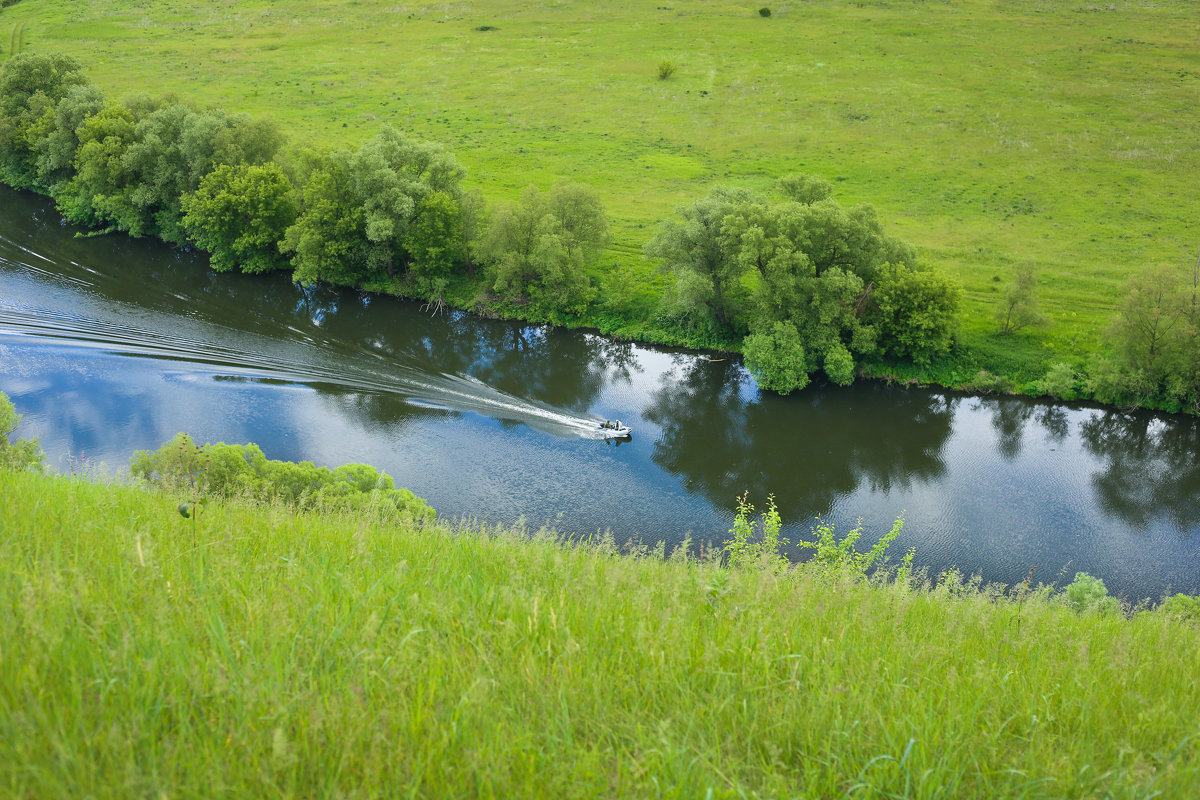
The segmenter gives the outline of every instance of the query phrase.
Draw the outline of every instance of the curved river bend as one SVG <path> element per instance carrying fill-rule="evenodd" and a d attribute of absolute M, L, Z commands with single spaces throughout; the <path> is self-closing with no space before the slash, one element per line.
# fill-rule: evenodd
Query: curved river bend
<path fill-rule="evenodd" d="M 346 291 L 298 289 L 283 276 L 257 277 L 212 273 L 202 257 L 121 236 L 78 238 L 43 199 L 0 189 L 0 387 L 26 416 L 19 434 L 36 436 L 60 470 L 99 463 L 124 468 L 133 450 L 155 448 L 182 429 L 202 441 L 257 442 L 270 457 L 332 465 L 355 461 L 373 464 L 430 501 L 440 514 L 590 533 L 610 529 L 619 541 L 721 541 L 731 524 L 736 498 L 746 490 L 758 504 L 774 492 L 790 539 L 806 538 L 815 516 L 831 521 L 844 533 L 861 517 L 869 544 L 903 513 L 907 523 L 892 552 L 916 548 L 916 563 L 937 572 L 952 566 L 990 581 L 1017 583 L 1036 565 L 1036 580 L 1064 584 L 1079 570 L 1102 577 L 1114 595 L 1158 599 L 1166 591 L 1200 592 L 1200 428 L 1195 420 L 1006 398 L 984 398 L 871 384 L 817 388 L 786 398 L 761 394 L 739 363 L 610 340 L 594 335 L 450 314 L 430 317 L 413 304 Z M 587 430 L 602 418 L 619 418 L 634 428 L 634 440 L 618 445 L 588 438 Z"/>

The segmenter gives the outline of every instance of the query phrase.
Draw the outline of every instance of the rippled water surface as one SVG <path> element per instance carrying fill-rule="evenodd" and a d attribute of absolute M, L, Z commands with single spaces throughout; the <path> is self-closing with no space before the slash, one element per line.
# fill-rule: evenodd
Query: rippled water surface
<path fill-rule="evenodd" d="M 1113 594 L 1158 598 L 1165 590 L 1200 593 L 1200 429 L 1192 419 L 870 385 L 813 388 L 788 398 L 760 394 L 738 362 L 611 341 L 595 335 L 474 318 L 463 314 L 429 316 L 416 305 L 347 291 L 298 289 L 283 276 L 252 277 L 212 273 L 203 257 L 120 236 L 81 238 L 40 198 L 0 190 L 0 386 L 26 415 L 20 434 L 38 435 L 56 467 L 126 466 L 133 449 L 154 448 L 181 430 L 203 441 L 258 442 L 270 457 L 335 465 L 351 461 L 372 463 L 430 501 L 443 516 L 526 523 L 586 533 L 610 529 L 620 541 L 719 541 L 727 534 L 736 497 L 745 491 L 760 502 L 774 492 L 792 539 L 804 538 L 818 515 L 847 530 L 861 517 L 867 544 L 905 515 L 899 551 L 915 547 L 917 563 L 938 571 L 954 566 L 989 581 L 1018 582 L 1035 565 L 1039 581 L 1065 583 L 1079 570 L 1103 577 Z M 619 444 L 594 439 L 589 431 L 602 418 L 620 418 L 635 429 L 632 441 Z"/>

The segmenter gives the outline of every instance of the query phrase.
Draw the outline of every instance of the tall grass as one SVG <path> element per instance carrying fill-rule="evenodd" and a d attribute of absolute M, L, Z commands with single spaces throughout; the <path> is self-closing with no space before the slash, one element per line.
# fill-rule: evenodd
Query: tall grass
<path fill-rule="evenodd" d="M 619 556 L 609 542 L 570 546 L 546 534 L 466 526 L 407 529 L 362 516 L 213 501 L 203 511 L 196 540 L 173 495 L 30 473 L 0 472 L 0 796 L 258 796 L 1073 797 L 1187 797 L 1200 782 L 1200 720 L 1195 701 L 1200 664 L 1197 628 L 1163 614 L 1077 614 L 1044 590 L 1022 593 L 1022 605 L 951 580 L 923 587 L 867 580 L 849 571 L 814 567 L 731 570 L 679 554 L 665 559 Z"/>

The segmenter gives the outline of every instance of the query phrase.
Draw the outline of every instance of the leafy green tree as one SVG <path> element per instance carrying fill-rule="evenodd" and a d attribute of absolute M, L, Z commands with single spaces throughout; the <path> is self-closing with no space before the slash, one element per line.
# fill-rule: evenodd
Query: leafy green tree
<path fill-rule="evenodd" d="M 1154 381 L 1164 381 L 1173 365 L 1186 338 L 1191 308 L 1183 291 L 1178 273 L 1169 267 L 1157 267 L 1143 271 L 1129 281 L 1127 294 L 1118 305 L 1118 316 L 1110 330 L 1111 340 L 1124 364 L 1144 370 Z"/>
<path fill-rule="evenodd" d="M 781 321 L 774 324 L 768 331 L 752 334 L 744 340 L 743 350 L 746 365 L 760 387 L 786 395 L 795 390 L 802 389 L 809 384 L 809 367 L 799 333 L 793 324 Z"/>
<path fill-rule="evenodd" d="M 909 245 L 885 234 L 876 213 L 872 207 L 865 205 L 846 209 L 829 198 L 806 205 L 801 204 L 791 235 L 812 262 L 818 275 L 830 268 L 836 267 L 853 272 L 868 283 L 874 280 L 876 271 L 885 263 L 914 263 L 916 254 Z"/>
<path fill-rule="evenodd" d="M 34 141 L 33 149 L 36 154 L 36 184 L 50 192 L 53 197 L 60 189 L 75 173 L 74 162 L 80 142 L 77 132 L 87 119 L 103 110 L 106 104 L 103 93 L 90 83 L 71 86 L 55 107 L 53 116 L 47 120 L 51 124 L 46 132 Z"/>
<path fill-rule="evenodd" d="M 115 223 L 135 236 L 156 235 L 170 242 L 180 243 L 186 238 L 182 226 L 182 197 L 197 190 L 202 178 L 221 164 L 261 164 L 271 159 L 281 143 L 281 136 L 272 123 L 255 120 L 244 114 L 229 114 L 220 110 L 197 112 L 183 104 L 171 103 L 152 112 L 137 122 L 134 141 L 125 151 L 121 161 L 133 176 L 129 186 L 129 205 Z"/>
<path fill-rule="evenodd" d="M 811 204 L 828 198 L 832 195 L 833 187 L 828 181 L 817 177 L 800 174 L 793 174 L 783 177 L 778 183 L 779 190 L 787 197 L 796 202 L 804 204 Z"/>
<path fill-rule="evenodd" d="M 726 217 L 745 202 L 762 200 L 747 190 L 719 185 L 705 198 L 677 210 L 678 219 L 667 221 L 644 249 L 648 256 L 662 260 L 661 267 L 674 277 L 674 284 L 667 301 L 668 310 L 696 318 L 701 326 L 722 330 L 744 330 L 749 294 L 742 282 L 743 264 L 727 250 L 727 239 L 722 232 Z"/>
<path fill-rule="evenodd" d="M 55 104 L 73 88 L 86 83 L 81 66 L 74 58 L 60 54 L 19 53 L 6 60 L 0 70 L 0 180 L 19 188 L 37 188 L 37 153 L 34 146 L 37 140 L 52 129 Z"/>
<path fill-rule="evenodd" d="M 607 236 L 607 225 L 603 208 L 596 193 L 587 187 L 559 181 L 548 194 L 528 186 L 519 201 L 499 208 L 492 217 L 484 243 L 494 274 L 493 289 L 506 297 L 526 297 L 540 310 L 552 316 L 559 312 L 578 314 L 586 307 L 594 292 L 582 269 L 588 258 L 602 246 Z"/>
<path fill-rule="evenodd" d="M 277 164 L 253 165 L 243 163 L 235 165 L 224 164 L 202 178 L 198 190 L 182 198 L 183 227 L 188 237 L 210 253 L 212 266 L 220 272 L 239 268 L 245 273 L 259 273 L 287 267 L 289 261 L 279 252 L 278 243 L 285 231 L 296 220 L 296 207 L 291 184 Z"/>
<path fill-rule="evenodd" d="M 420 199 L 415 208 L 415 220 L 408 228 L 402 245 L 409 256 L 409 278 L 413 293 L 424 298 L 439 299 L 443 294 L 450 275 L 457 266 L 466 262 L 468 258 L 462 207 L 449 192 L 434 190 Z"/>
<path fill-rule="evenodd" d="M 1000 308 L 995 312 L 1001 334 L 1009 334 L 1026 327 L 1038 327 L 1047 324 L 1048 320 L 1039 308 L 1036 293 L 1037 276 L 1033 266 L 1029 264 L 1024 264 L 1016 268 L 1013 283 L 1005 290 Z"/>
<path fill-rule="evenodd" d="M 85 119 L 76 129 L 78 144 L 73 161 L 74 175 L 56 189 L 56 201 L 61 212 L 71 221 L 90 226 L 114 225 L 118 219 L 130 217 L 136 212 L 129 198 L 134 177 L 124 160 L 125 153 L 136 138 L 136 119 L 133 111 L 121 103 L 112 103 Z"/>
<path fill-rule="evenodd" d="M 302 189 L 297 219 L 285 232 L 280 245 L 281 252 L 291 255 L 295 282 L 308 285 L 324 282 L 343 285 L 357 285 L 369 276 L 362 249 L 365 240 L 363 207 L 357 200 L 349 175 L 348 153 L 335 153 L 309 175 Z"/>
<path fill-rule="evenodd" d="M 853 225 L 851 217 L 830 201 L 810 205 L 794 202 L 778 203 L 745 203 L 726 216 L 723 227 L 724 245 L 756 282 L 750 321 L 751 332 L 773 334 L 773 325 L 784 320 L 797 330 L 808 373 L 823 369 L 832 380 L 843 385 L 852 382 L 855 370 L 854 353 L 860 356 L 874 352 L 876 330 L 863 318 L 868 292 L 859 271 L 871 274 L 877 271 L 873 252 L 844 252 L 840 260 L 845 266 L 832 263 L 825 250 L 812 251 L 814 242 L 828 242 L 830 229 L 842 223 Z M 823 261 L 822 267 L 812 255 Z"/>
<path fill-rule="evenodd" d="M 1164 266 L 1148 269 L 1130 280 L 1126 297 L 1118 304 L 1118 315 L 1108 331 L 1109 351 L 1094 359 L 1090 367 L 1089 387 L 1098 401 L 1131 405 L 1158 404 L 1172 410 L 1200 410 L 1200 268 L 1192 276 L 1190 291 L 1177 270 Z"/>
<path fill-rule="evenodd" d="M 464 171 L 440 146 L 412 141 L 392 128 L 385 128 L 355 152 L 339 151 L 327 156 L 302 156 L 301 171 L 309 173 L 304 181 L 297 219 L 285 234 L 280 248 L 291 254 L 297 280 L 304 283 L 320 281 L 351 285 L 385 281 L 394 287 L 428 298 L 439 297 L 451 272 L 468 262 L 468 241 L 478 223 L 479 205 L 464 193 L 460 184 Z"/>
<path fill-rule="evenodd" d="M 784 393 L 804 386 L 810 374 L 822 369 L 831 380 L 844 385 L 853 381 L 857 359 L 875 353 L 880 343 L 895 354 L 925 362 L 950 348 L 961 289 L 938 273 L 911 267 L 916 258 L 911 246 L 885 234 L 874 210 L 867 206 L 845 209 L 831 199 L 828 183 L 804 176 L 788 176 L 779 186 L 789 199 L 781 202 L 747 192 L 718 188 L 706 199 L 679 212 L 682 219 L 667 222 L 647 247 L 648 254 L 664 259 L 664 266 L 675 275 L 675 302 L 692 308 L 718 328 L 750 330 L 745 343 L 748 365 L 764 386 Z"/>
<path fill-rule="evenodd" d="M 453 202 L 461 192 L 460 183 L 464 173 L 453 157 L 438 145 L 413 141 L 391 127 L 384 127 L 376 136 L 361 147 L 348 161 L 349 176 L 357 199 L 363 207 L 366 239 L 366 259 L 370 272 L 391 278 L 407 270 L 414 259 L 406 244 L 418 242 L 426 254 L 432 246 L 437 256 L 443 256 L 456 246 L 461 253 L 461 233 L 457 225 L 447 225 L 443 200 L 425 201 L 430 194 L 440 192 Z M 429 241 L 429 234 L 437 229 L 459 241 L 435 245 Z M 422 220 L 422 213 L 441 214 L 443 219 L 433 222 Z M 413 229 L 423 224 L 425 230 L 414 236 Z"/>
<path fill-rule="evenodd" d="M 903 264 L 888 264 L 879 270 L 877 286 L 871 296 L 870 318 L 878 331 L 878 343 L 881 354 L 910 358 L 916 364 L 928 365 L 934 357 L 947 353 L 952 346 L 958 327 L 958 314 L 962 297 L 962 285 L 937 270 L 926 267 L 913 267 Z"/>
<path fill-rule="evenodd" d="M 849 350 L 841 341 L 833 341 L 824 353 L 823 369 L 829 379 L 838 385 L 847 386 L 853 382 L 855 363 Z"/>

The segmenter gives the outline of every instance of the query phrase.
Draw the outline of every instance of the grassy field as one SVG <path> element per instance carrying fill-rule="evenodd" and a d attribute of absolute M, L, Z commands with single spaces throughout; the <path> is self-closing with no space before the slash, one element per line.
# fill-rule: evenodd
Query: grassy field
<path fill-rule="evenodd" d="M 211 502 L 194 525 L 176 512 L 177 497 L 69 478 L 0 471 L 0 795 L 7 797 L 421 796 L 550 797 L 1192 797 L 1200 778 L 1200 725 L 1195 701 L 1200 664 L 1198 628 L 1156 612 L 1080 615 L 1040 590 L 1015 603 L 950 582 L 935 588 L 880 584 L 808 565 L 781 572 L 724 569 L 709 561 L 620 556 L 603 543 L 577 547 L 508 530 L 396 529 L 360 516 L 299 514 L 285 508 Z"/>
<path fill-rule="evenodd" d="M 25 50 L 62 50 L 82 58 L 90 76 L 112 95 L 141 91 L 273 116 L 298 140 L 327 145 L 359 145 L 385 122 L 449 146 L 470 169 L 470 181 L 492 201 L 512 200 L 521 186 L 565 177 L 598 187 L 614 220 L 614 237 L 605 265 L 627 264 L 657 292 L 641 250 L 657 223 L 719 181 L 763 188 L 787 172 L 805 171 L 834 181 L 842 203 L 874 203 L 890 229 L 963 280 L 967 290 L 964 341 L 992 367 L 1009 360 L 1017 370 L 1052 359 L 1077 358 L 1095 349 L 1126 277 L 1151 263 L 1191 264 L 1200 245 L 1200 195 L 1193 190 L 1200 167 L 1200 52 L 1193 46 L 1200 29 L 1192 0 L 1108 3 L 972 0 L 958 2 L 784 1 L 763 18 L 756 5 L 707 0 L 592 3 L 491 0 L 455 3 L 124 0 L 41 0 L 13 5 L 0 15 L 1 40 L 20 27 Z M 1055 323 L 1047 330 L 997 338 L 992 314 L 1014 265 L 1027 262 L 1039 270 L 1042 304 Z M 665 59 L 678 65 L 670 79 L 659 80 L 656 66 Z"/>

